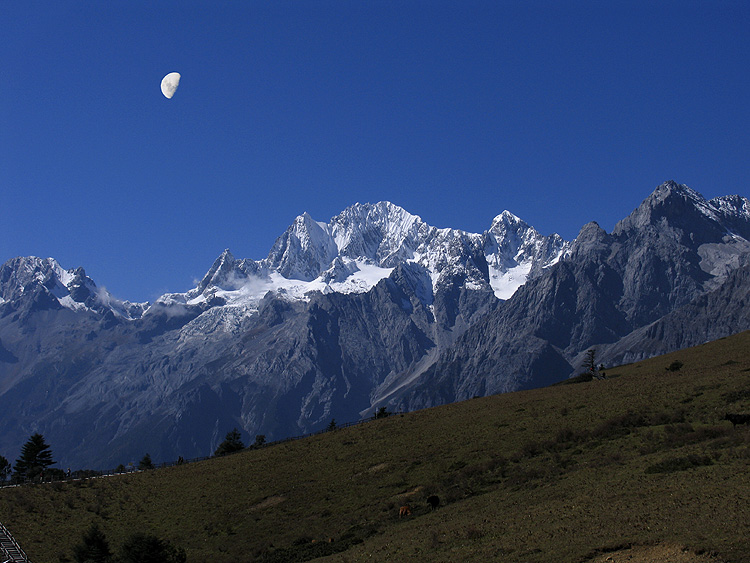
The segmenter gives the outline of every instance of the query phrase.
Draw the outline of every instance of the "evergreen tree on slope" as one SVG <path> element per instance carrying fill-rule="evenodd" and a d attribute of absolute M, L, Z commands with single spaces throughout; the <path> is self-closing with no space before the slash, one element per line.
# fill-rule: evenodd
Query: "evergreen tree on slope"
<path fill-rule="evenodd" d="M 216 456 L 220 456 L 244 449 L 244 445 L 241 439 L 241 435 L 237 428 L 235 428 L 227 434 L 224 441 L 220 444 L 214 454 Z"/>
<path fill-rule="evenodd" d="M 97 524 L 92 524 L 88 531 L 84 534 L 81 542 L 73 547 L 73 558 L 76 563 L 108 563 L 112 562 L 112 554 L 107 540 L 104 534 L 100 529 Z"/>
<path fill-rule="evenodd" d="M 41 434 L 35 433 L 29 439 L 22 448 L 20 456 L 13 469 L 15 477 L 19 477 L 32 478 L 42 473 L 44 469 L 56 463 L 52 458 L 52 452 L 50 447 L 45 441 Z"/>

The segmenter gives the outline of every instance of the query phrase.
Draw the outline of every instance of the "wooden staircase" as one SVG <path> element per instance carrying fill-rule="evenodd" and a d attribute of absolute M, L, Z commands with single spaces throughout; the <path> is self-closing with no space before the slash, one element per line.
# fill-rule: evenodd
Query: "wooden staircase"
<path fill-rule="evenodd" d="M 21 548 L 5 526 L 0 523 L 0 559 L 2 559 L 2 563 L 30 563 L 25 553 Z"/>

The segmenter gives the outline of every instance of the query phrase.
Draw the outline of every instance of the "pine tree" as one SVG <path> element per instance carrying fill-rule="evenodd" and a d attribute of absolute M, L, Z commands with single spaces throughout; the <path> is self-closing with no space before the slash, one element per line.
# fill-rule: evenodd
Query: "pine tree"
<path fill-rule="evenodd" d="M 45 468 L 56 463 L 52 458 L 52 452 L 50 446 L 46 444 L 42 435 L 38 433 L 34 433 L 22 447 L 21 454 L 14 467 L 14 476 L 25 478 L 32 478 L 38 474 L 42 473 Z"/>
<path fill-rule="evenodd" d="M 149 453 L 146 453 L 140 462 L 139 461 L 138 468 L 140 470 L 146 470 L 153 469 L 154 467 Z"/>
<path fill-rule="evenodd" d="M 596 349 L 591 347 L 586 353 L 586 354 L 583 366 L 590 372 L 593 373 L 595 370 L 596 365 L 595 364 Z"/>
<path fill-rule="evenodd" d="M 73 551 L 73 559 L 78 563 L 109 563 L 112 559 L 112 554 L 110 550 L 109 544 L 103 532 L 99 529 L 98 525 L 94 523 L 82 537 L 82 542 L 74 546 Z"/>
<path fill-rule="evenodd" d="M 392 414 L 388 411 L 386 406 L 381 406 L 375 414 L 375 418 L 377 419 L 381 418 L 385 418 L 391 415 Z"/>
<path fill-rule="evenodd" d="M 10 473 L 11 471 L 11 466 L 7 459 L 4 456 L 0 456 L 0 481 L 5 481 Z"/>
<path fill-rule="evenodd" d="M 227 434 L 224 441 L 220 444 L 214 454 L 216 456 L 221 456 L 241 450 L 245 447 L 241 439 L 241 435 L 237 428 L 235 428 Z"/>

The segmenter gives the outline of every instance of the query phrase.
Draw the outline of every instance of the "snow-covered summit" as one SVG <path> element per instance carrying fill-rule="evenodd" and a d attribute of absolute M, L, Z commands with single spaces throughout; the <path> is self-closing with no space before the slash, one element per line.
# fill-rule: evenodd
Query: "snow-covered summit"
<path fill-rule="evenodd" d="M 494 219 L 489 230 L 481 234 L 430 226 L 419 217 L 390 202 L 353 204 L 326 223 L 314 220 L 307 212 L 300 215 L 276 241 L 266 260 L 236 260 L 227 250 L 220 256 L 197 287 L 184 295 L 184 303 L 197 303 L 211 296 L 219 296 L 231 304 L 253 305 L 270 290 L 291 299 L 305 299 L 312 291 L 350 293 L 367 292 L 401 263 L 414 263 L 423 267 L 430 277 L 434 293 L 444 283 L 458 278 L 469 289 L 492 289 L 499 298 L 508 298 L 529 276 L 560 259 L 568 245 L 557 235 L 545 237 L 507 210 Z"/>
<path fill-rule="evenodd" d="M 295 220 L 282 236 L 277 239 L 266 261 L 269 269 L 276 271 L 286 278 L 307 281 L 311 281 L 317 277 L 323 269 L 329 266 L 338 253 L 328 225 L 318 223 L 306 212 Z"/>
<path fill-rule="evenodd" d="M 570 246 L 557 234 L 544 236 L 511 212 L 506 210 L 495 217 L 487 234 L 485 253 L 489 267 L 490 283 L 496 296 L 502 299 L 507 299 L 531 276 L 560 260 Z"/>
<path fill-rule="evenodd" d="M 330 221 L 329 228 L 339 253 L 350 258 L 364 258 L 385 267 L 393 267 L 402 261 L 411 259 L 415 250 L 428 235 L 431 228 L 418 217 L 391 203 L 386 201 L 373 204 L 356 204 L 351 206 Z"/>
<path fill-rule="evenodd" d="M 52 258 L 16 258 L 5 263 L 0 270 L 0 305 L 31 291 L 40 291 L 64 308 L 102 313 L 109 311 L 121 319 L 135 319 L 158 312 L 178 314 L 186 307 L 212 308 L 216 305 L 237 306 L 242 315 L 252 312 L 268 293 L 292 300 L 308 300 L 312 292 L 363 293 L 370 290 L 400 265 L 415 264 L 423 279 L 418 283 L 426 289 L 419 296 L 429 304 L 441 287 L 459 285 L 470 290 L 493 291 L 498 298 L 507 299 L 531 276 L 559 260 L 569 245 L 557 235 L 544 236 L 507 210 L 497 216 L 485 233 L 471 233 L 456 229 L 431 227 L 419 217 L 390 202 L 355 203 L 327 222 L 316 221 L 307 213 L 298 216 L 276 241 L 265 260 L 236 259 L 227 248 L 214 262 L 196 287 L 185 293 L 167 293 L 152 303 L 135 304 L 117 300 L 103 288 L 98 288 L 82 268 L 65 270 Z"/>
<path fill-rule="evenodd" d="M 486 231 L 478 233 L 433 226 L 389 201 L 374 203 L 356 203 L 324 223 L 303 212 L 275 242 L 266 259 L 236 259 L 228 249 L 217 258 L 197 286 L 186 293 L 167 293 L 152 303 L 135 304 L 117 300 L 91 280 L 82 268 L 66 270 L 51 258 L 21 257 L 10 260 L 0 267 L 0 306 L 36 291 L 44 304 L 103 313 L 109 311 L 123 319 L 136 319 L 150 312 L 180 314 L 181 308 L 197 306 L 206 311 L 218 305 L 238 306 L 242 315 L 251 313 L 268 293 L 291 300 L 308 300 L 312 293 L 366 293 L 400 266 L 414 265 L 412 272 L 420 289 L 418 298 L 428 305 L 442 288 L 492 291 L 498 299 L 509 299 L 525 281 L 596 240 L 581 239 L 575 247 L 555 233 L 546 237 L 507 209 L 495 217 Z M 750 200 L 736 195 L 718 197 L 707 201 L 700 193 L 676 182 L 667 182 L 658 187 L 636 210 L 616 225 L 611 236 L 644 228 L 675 238 L 690 232 L 690 243 L 698 249 L 702 268 L 712 273 L 726 270 L 750 245 Z M 607 235 L 599 227 L 590 229 L 592 236 Z"/>
<path fill-rule="evenodd" d="M 98 288 L 92 279 L 88 277 L 82 267 L 64 270 L 54 258 L 32 257 L 17 257 L 8 261 L 0 267 L 0 304 L 13 301 L 29 293 L 43 294 L 48 298 L 48 302 L 56 302 L 62 307 L 78 311 L 84 310 L 102 312 L 108 310 L 120 317 L 130 319 L 139 317 L 148 304 L 135 304 L 118 300 L 103 288 Z"/>

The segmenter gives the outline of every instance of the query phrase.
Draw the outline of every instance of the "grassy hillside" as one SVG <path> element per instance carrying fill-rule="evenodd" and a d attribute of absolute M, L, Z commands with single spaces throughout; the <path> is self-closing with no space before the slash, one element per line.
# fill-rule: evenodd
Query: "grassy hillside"
<path fill-rule="evenodd" d="M 663 544 L 682 546 L 736 563 L 750 563 L 750 428 L 721 420 L 726 412 L 750 413 L 750 331 L 720 341 L 607 371 L 607 379 L 494 396 L 392 417 L 296 441 L 188 465 L 84 481 L 0 489 L 0 517 L 35 563 L 55 563 L 65 558 L 90 524 L 97 522 L 115 548 L 134 531 L 153 533 L 187 549 L 188 562 L 303 561 L 318 557 L 337 562 L 404 560 L 542 562 L 585 561 L 621 546 Z M 432 512 L 424 500 L 430 495 L 439 495 L 442 505 Z M 397 510 L 408 503 L 413 516 L 399 519 Z M 677 359 L 684 365 L 678 372 L 664 369 Z"/>

